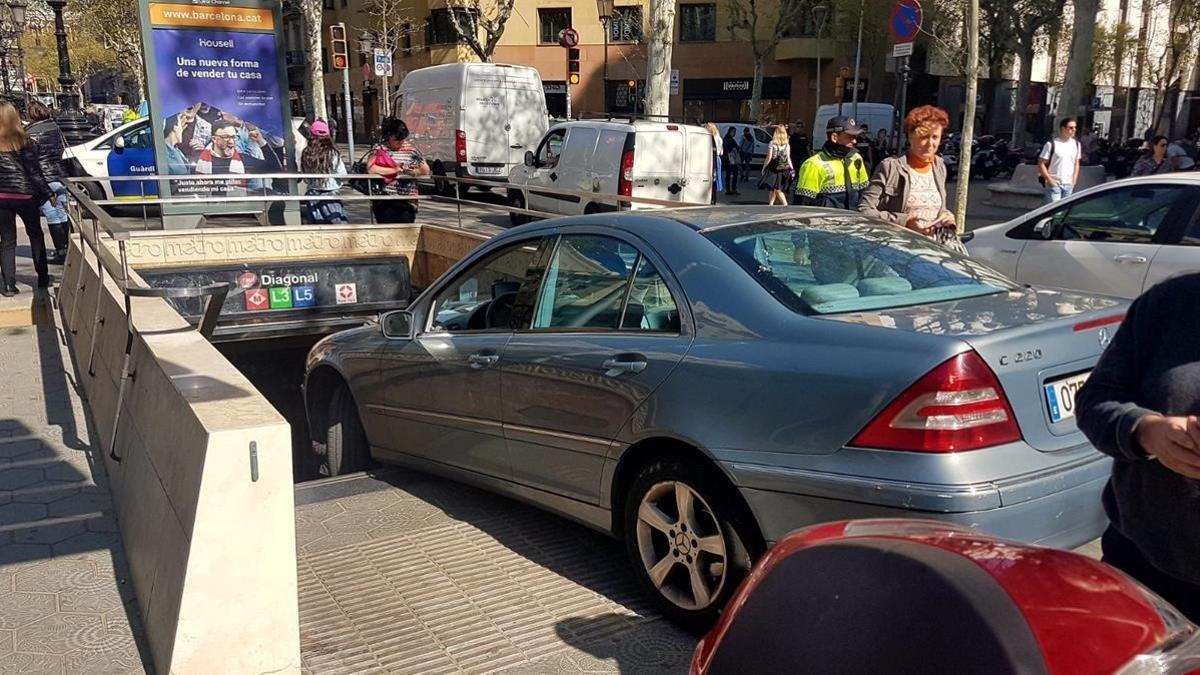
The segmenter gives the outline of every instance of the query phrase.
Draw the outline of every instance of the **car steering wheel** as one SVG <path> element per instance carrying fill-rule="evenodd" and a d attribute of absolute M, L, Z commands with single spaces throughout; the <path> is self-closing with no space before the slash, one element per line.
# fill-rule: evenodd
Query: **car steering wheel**
<path fill-rule="evenodd" d="M 498 328 L 496 327 L 508 328 L 508 324 L 511 320 L 511 312 L 517 293 L 515 292 L 510 292 L 499 295 L 490 302 L 488 304 L 484 317 L 484 322 L 485 328 Z M 506 316 L 505 326 L 496 326 L 496 320 L 502 311 Z"/>

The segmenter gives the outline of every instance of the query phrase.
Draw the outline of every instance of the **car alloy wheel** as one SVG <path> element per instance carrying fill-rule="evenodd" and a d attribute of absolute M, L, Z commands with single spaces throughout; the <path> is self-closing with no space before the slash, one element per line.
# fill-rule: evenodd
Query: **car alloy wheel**
<path fill-rule="evenodd" d="M 721 595 L 727 580 L 727 550 L 717 515 L 705 499 L 685 482 L 666 481 L 654 485 L 643 497 L 638 509 L 636 538 L 641 560 L 647 575 L 662 596 L 682 609 L 690 611 L 707 610 Z"/>

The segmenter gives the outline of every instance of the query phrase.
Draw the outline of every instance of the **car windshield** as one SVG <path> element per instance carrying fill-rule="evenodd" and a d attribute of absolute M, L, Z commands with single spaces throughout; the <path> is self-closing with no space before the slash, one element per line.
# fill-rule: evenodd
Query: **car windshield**
<path fill-rule="evenodd" d="M 950 251 L 928 238 L 888 225 L 871 222 L 852 216 L 824 216 L 817 218 L 792 218 L 721 227 L 704 232 L 708 238 L 758 281 L 770 293 L 794 311 L 806 314 L 834 314 L 942 302 L 1012 290 L 1019 286 L 994 270 Z"/>

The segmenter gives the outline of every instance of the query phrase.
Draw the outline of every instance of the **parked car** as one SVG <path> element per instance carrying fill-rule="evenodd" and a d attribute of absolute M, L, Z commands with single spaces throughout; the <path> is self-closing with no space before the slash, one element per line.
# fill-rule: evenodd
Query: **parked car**
<path fill-rule="evenodd" d="M 1098 536 L 1107 523 L 1099 501 L 1111 464 L 1075 429 L 1072 395 L 1102 351 L 1101 331 L 1122 320 L 1126 304 L 1110 298 L 1024 287 L 921 236 L 839 210 L 702 207 L 556 219 L 507 230 L 458 262 L 405 309 L 384 314 L 378 324 L 342 332 L 317 342 L 307 360 L 305 395 L 316 463 L 327 476 L 362 470 L 374 459 L 438 473 L 522 499 L 622 538 L 640 581 L 668 616 L 692 626 L 710 621 L 766 546 L 798 527 L 840 518 L 916 515 L 965 524 L 1002 537 L 1075 547 Z"/>
<path fill-rule="evenodd" d="M 1106 294 L 1132 299 L 1163 279 L 1200 269 L 1200 174 L 1189 172 L 1126 179 L 1097 186 L 1009 221 L 976 230 L 967 250 L 1019 282 Z"/>
<path fill-rule="evenodd" d="M 75 157 L 87 175 L 103 179 L 112 176 L 152 175 L 157 173 L 154 145 L 155 137 L 148 118 L 139 118 L 86 142 L 67 148 L 64 153 L 64 158 Z M 89 195 L 94 200 L 108 200 L 122 198 L 157 197 L 157 181 L 114 181 L 99 180 L 83 184 Z M 299 130 L 305 118 L 292 117 L 293 140 L 297 157 L 302 153 L 307 141 Z"/>
<path fill-rule="evenodd" d="M 740 145 L 744 129 L 750 129 L 755 139 L 755 147 L 754 154 L 751 164 L 751 168 L 756 171 L 761 171 L 769 146 L 772 141 L 772 130 L 749 123 L 727 122 L 717 122 L 716 124 L 723 138 L 729 128 L 733 128 L 735 132 L 735 137 Z"/>
<path fill-rule="evenodd" d="M 713 180 L 713 137 L 703 127 L 638 120 L 587 120 L 556 125 L 542 138 L 535 151 L 526 153 L 524 164 L 513 169 L 509 177 L 508 199 L 511 206 L 555 214 L 572 215 L 627 209 L 662 208 L 662 205 L 617 203 L 575 194 L 563 194 L 537 188 L 546 188 L 697 204 L 709 204 Z M 528 216 L 512 213 L 513 224 L 528 222 Z"/>
<path fill-rule="evenodd" d="M 821 524 L 790 534 L 758 563 L 715 626 L 696 647 L 690 671 L 692 675 L 740 675 L 744 673 L 936 673 L 1080 675 L 1085 673 L 1135 675 L 1194 673 L 1200 664 L 1200 631 L 1167 602 L 1112 567 L 1084 555 L 1006 541 L 953 525 L 919 520 L 888 519 Z"/>
<path fill-rule="evenodd" d="M 438 190 L 453 195 L 456 187 L 448 181 L 436 181 L 439 175 L 503 181 L 514 167 L 521 165 L 526 151 L 533 148 L 546 132 L 549 120 L 542 81 L 536 68 L 503 64 L 477 63 L 453 63 L 420 68 L 407 74 L 400 85 L 398 107 L 409 128 L 412 141 L 428 160 Z"/>

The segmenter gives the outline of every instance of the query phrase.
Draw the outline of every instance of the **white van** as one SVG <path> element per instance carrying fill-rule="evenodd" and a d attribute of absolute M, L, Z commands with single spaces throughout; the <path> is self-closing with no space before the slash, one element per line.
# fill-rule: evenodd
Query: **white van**
<path fill-rule="evenodd" d="M 713 138 L 706 129 L 696 126 L 647 121 L 595 120 L 567 122 L 552 127 L 534 150 L 526 154 L 523 163 L 510 172 L 509 202 L 511 206 L 557 214 L 569 215 L 618 210 L 663 208 L 659 205 L 628 203 L 618 206 L 614 202 L 591 199 L 586 195 L 553 193 L 536 189 L 541 187 L 604 195 L 618 195 L 678 202 L 682 204 L 709 204 L 713 187 Z M 526 222 L 529 218 L 512 212 L 511 217 L 515 224 Z"/>
<path fill-rule="evenodd" d="M 514 166 L 521 166 L 525 151 L 534 147 L 548 129 L 548 117 L 542 81 L 536 69 L 522 66 L 481 63 L 455 63 L 422 68 L 408 73 L 400 84 L 398 109 L 409 128 L 411 140 L 425 156 L 435 177 L 440 175 L 503 180 Z M 454 193 L 454 185 L 441 185 L 448 193 Z"/>
<path fill-rule="evenodd" d="M 868 132 L 873 140 L 881 128 L 890 132 L 892 128 L 895 108 L 891 104 L 871 103 L 859 102 L 857 108 L 857 114 L 856 121 L 859 126 L 868 125 Z M 810 135 L 814 138 L 813 144 L 815 148 L 821 147 L 826 139 L 825 129 L 830 117 L 841 116 L 854 117 L 854 107 L 852 103 L 842 103 L 839 110 L 839 104 L 827 104 L 819 107 L 816 116 Z"/>
<path fill-rule="evenodd" d="M 756 144 L 753 158 L 751 162 L 751 169 L 760 170 L 765 159 L 772 136 L 773 130 L 749 123 L 723 122 L 717 122 L 716 124 L 723 139 L 729 128 L 734 128 L 735 136 L 740 147 L 744 128 L 749 128 L 755 139 Z"/>

